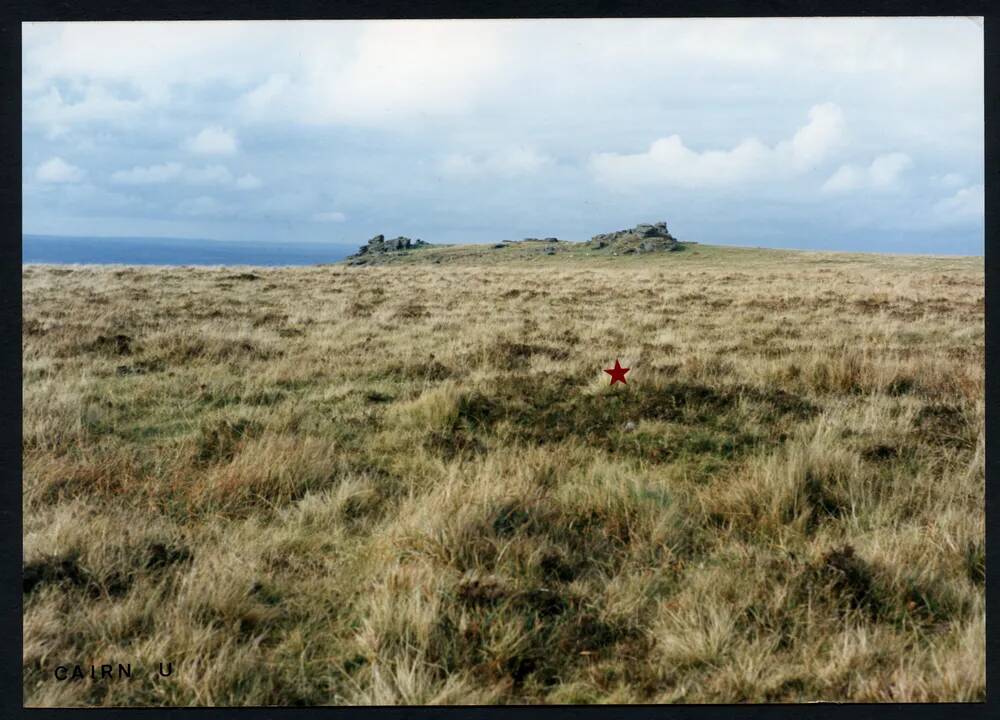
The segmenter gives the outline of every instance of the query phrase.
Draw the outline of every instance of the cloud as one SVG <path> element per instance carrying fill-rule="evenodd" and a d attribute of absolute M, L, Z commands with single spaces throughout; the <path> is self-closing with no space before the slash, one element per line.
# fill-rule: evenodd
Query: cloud
<path fill-rule="evenodd" d="M 226 98 L 229 107 L 251 118 L 311 124 L 393 125 L 425 117 L 452 116 L 466 112 L 481 98 L 488 97 L 496 79 L 504 75 L 504 58 L 517 50 L 502 42 L 513 26 L 498 21 L 427 21 L 325 22 L 106 22 L 26 23 L 22 26 L 25 115 L 36 123 L 62 127 L 96 118 L 126 124 L 162 110 L 192 87 L 234 93 L 235 99 Z M 91 99 L 76 109 L 61 96 L 45 96 L 56 85 L 90 86 Z"/>
<path fill-rule="evenodd" d="M 934 176 L 932 179 L 938 182 L 945 187 L 962 187 L 966 182 L 966 177 L 959 173 L 951 172 L 940 176 Z"/>
<path fill-rule="evenodd" d="M 47 128 L 47 134 L 51 137 L 57 137 L 66 133 L 70 126 L 78 124 L 122 124 L 142 109 L 142 103 L 136 100 L 124 99 L 116 96 L 103 86 L 88 82 L 84 82 L 74 98 L 67 99 L 57 87 L 49 87 L 45 93 L 25 102 L 24 112 L 25 118 L 28 122 L 40 124 Z"/>
<path fill-rule="evenodd" d="M 356 54 L 346 57 L 328 43 L 315 47 L 309 57 L 303 85 L 302 105 L 305 122 L 341 122 L 353 124 L 396 124 L 408 118 L 457 115 L 467 112 L 479 98 L 489 92 L 491 83 L 502 71 L 501 37 L 506 27 L 500 23 L 387 21 L 365 25 L 356 41 Z"/>
<path fill-rule="evenodd" d="M 809 170 L 823 162 L 833 150 L 843 143 L 844 135 L 844 117 L 841 108 L 832 102 L 814 106 L 809 111 L 809 123 L 796 132 L 789 145 L 785 143 L 779 143 L 775 150 L 775 154 L 788 156 L 795 169 L 799 171 Z"/>
<path fill-rule="evenodd" d="M 269 59 L 267 74 L 240 97 L 235 105 L 245 119 L 283 123 L 290 121 L 310 125 L 346 125 L 382 128 L 466 114 L 491 92 L 505 74 L 502 58 L 512 50 L 504 41 L 511 29 L 503 22 L 452 21 L 387 21 L 356 23 L 314 23 L 298 25 L 295 40 L 286 39 L 284 48 L 275 50 Z"/>
<path fill-rule="evenodd" d="M 348 217 L 342 212 L 335 211 L 333 212 L 325 212 L 317 213 L 312 216 L 314 222 L 335 223 L 344 222 Z"/>
<path fill-rule="evenodd" d="M 846 192 L 863 189 L 878 190 L 885 190 L 897 187 L 901 174 L 914 165 L 912 159 L 904 153 L 895 152 L 878 156 L 866 167 L 850 164 L 843 165 L 829 177 L 822 187 L 823 191 L 830 193 Z"/>
<path fill-rule="evenodd" d="M 278 73 L 269 76 L 264 82 L 245 94 L 240 99 L 240 103 L 247 114 L 254 115 L 266 112 L 270 108 L 275 107 L 292 87 L 292 81 L 288 74 Z"/>
<path fill-rule="evenodd" d="M 233 132 L 218 126 L 211 126 L 203 129 L 196 136 L 189 138 L 186 144 L 187 149 L 195 154 L 214 155 L 232 155 L 237 152 L 238 140 Z"/>
<path fill-rule="evenodd" d="M 83 190 L 97 176 L 111 190 L 134 192 L 143 205 L 104 213 L 110 234 L 124 222 L 137 229 L 163 211 L 182 233 L 272 240 L 297 221 L 303 236 L 317 237 L 366 217 L 404 217 L 441 238 L 487 240 L 514 221 L 526 236 L 552 225 L 551 234 L 587 236 L 593 228 L 629 225 L 661 207 L 673 227 L 709 242 L 758 242 L 763 235 L 846 245 L 858 241 L 839 218 L 870 216 L 870 227 L 897 227 L 908 218 L 932 228 L 931 209 L 972 185 L 982 182 L 983 32 L 962 18 L 457 20 L 453 21 L 22 23 L 22 142 L 26 153 L 24 222 L 77 231 L 76 219 L 106 206 Z M 920 170 L 897 174 L 909 192 L 889 195 L 863 189 L 832 200 L 818 188 L 844 164 L 857 164 L 832 186 L 876 184 L 894 170 L 871 165 L 873 157 L 903 151 Z M 37 163 L 52 157 L 71 158 L 87 171 L 83 182 L 49 186 L 35 180 Z M 328 225 L 311 217 L 341 210 L 351 210 L 344 225 Z M 249 173 L 282 166 L 260 187 Z M 192 155 L 213 133 L 231 138 Z M 613 189 L 641 189 L 618 197 L 594 184 L 597 179 Z M 204 170 L 224 163 L 230 180 Z M 233 222 L 213 222 L 211 214 L 228 212 Z M 185 197 L 184 218 L 171 213 Z M 705 188 L 704 192 L 672 192 L 677 188 Z M 835 229 L 813 234 L 806 226 Z"/>
<path fill-rule="evenodd" d="M 985 214 L 985 198 L 984 185 L 977 184 L 960 189 L 953 195 L 939 201 L 933 205 L 932 212 L 935 218 L 945 224 L 960 224 L 977 221 L 983 222 Z"/>
<path fill-rule="evenodd" d="M 24 89 L 29 94 L 55 81 L 76 81 L 81 78 L 115 87 L 136 97 L 139 106 L 146 108 L 170 102 L 172 86 L 183 84 L 208 84 L 222 82 L 245 83 L 271 61 L 265 59 L 273 56 L 294 57 L 295 49 L 282 42 L 282 36 L 293 29 L 273 23 L 176 21 L 172 22 L 88 22 L 29 22 L 22 24 Z"/>
<path fill-rule="evenodd" d="M 442 173 L 452 176 L 467 176 L 476 174 L 479 166 L 474 158 L 470 155 L 458 153 L 450 153 L 442 158 L 439 163 L 439 167 Z"/>
<path fill-rule="evenodd" d="M 38 166 L 36 170 L 35 176 L 38 181 L 44 183 L 81 183 L 86 173 L 81 169 L 65 161 L 59 157 L 53 157 Z"/>
<path fill-rule="evenodd" d="M 22 81 L 25 124 L 43 126 L 51 136 L 65 133 L 75 125 L 105 123 L 132 128 L 151 115 L 161 122 L 172 119 L 166 112 L 179 95 L 211 85 L 222 99 L 259 81 L 275 62 L 291 70 L 301 64 L 299 42 L 290 41 L 289 34 L 311 36 L 308 42 L 319 43 L 323 32 L 302 32 L 304 25 L 277 23 L 176 21 L 172 22 L 85 22 L 22 23 Z"/>
<path fill-rule="evenodd" d="M 183 166 L 176 162 L 167 162 L 158 165 L 142 166 L 135 166 L 128 170 L 120 170 L 111 174 L 111 181 L 116 184 L 135 185 L 146 185 L 167 183 L 178 178 L 183 170 Z"/>
<path fill-rule="evenodd" d="M 530 147 L 518 146 L 495 152 L 481 157 L 458 153 L 448 154 L 441 159 L 438 166 L 441 172 L 448 176 L 459 177 L 468 177 L 490 175 L 496 175 L 509 178 L 534 174 L 552 163 L 552 159 Z"/>
<path fill-rule="evenodd" d="M 126 170 L 120 170 L 112 173 L 111 180 L 114 184 L 133 185 L 155 185 L 173 182 L 182 182 L 189 185 L 209 185 L 223 187 L 231 187 L 241 190 L 255 189 L 262 186 L 262 180 L 249 173 L 236 178 L 226 166 L 217 164 L 204 166 L 199 168 L 188 168 L 177 162 L 166 162 L 147 166 L 136 166 Z"/>
<path fill-rule="evenodd" d="M 251 174 L 245 174 L 237 179 L 235 184 L 238 189 L 245 190 L 255 189 L 261 187 L 263 183 L 259 178 Z"/>
<path fill-rule="evenodd" d="M 688 148 L 677 134 L 654 141 L 646 152 L 635 154 L 600 153 L 591 156 L 589 165 L 592 173 L 599 182 L 618 188 L 649 184 L 662 184 L 690 188 L 732 185 L 760 180 L 793 176 L 809 171 L 821 163 L 844 141 L 844 120 L 842 110 L 834 103 L 826 103 L 809 109 L 809 122 L 797 131 L 790 140 L 781 141 L 771 148 L 755 138 L 745 139 L 730 150 L 707 150 L 700 152 Z"/>
<path fill-rule="evenodd" d="M 449 115 L 474 108 L 480 100 L 495 98 L 498 86 L 514 95 L 498 99 L 516 112 L 512 99 L 530 93 L 523 82 L 508 83 L 509 75 L 561 80 L 559 90 L 575 83 L 583 100 L 594 96 L 595 81 L 662 83 L 675 90 L 674 78 L 689 76 L 698 85 L 719 75 L 777 74 L 776 88 L 794 83 L 814 87 L 816 77 L 829 77 L 838 88 L 857 83 L 915 97 L 933 97 L 944 103 L 982 85 L 982 31 L 963 19 L 836 18 L 646 19 L 635 20 L 290 22 L 127 22 L 25 23 L 22 27 L 25 98 L 32 104 L 53 82 L 90 82 L 122 102 L 132 102 L 130 116 L 167 107 L 181 85 L 233 89 L 245 94 L 242 109 L 310 123 L 347 122 L 406 122 L 416 117 Z M 100 113 L 101 103 L 89 103 Z"/>
<path fill-rule="evenodd" d="M 234 177 L 227 167 L 220 165 L 211 165 L 200 168 L 192 169 L 185 172 L 184 178 L 186 182 L 196 185 L 227 185 L 234 182 Z"/>

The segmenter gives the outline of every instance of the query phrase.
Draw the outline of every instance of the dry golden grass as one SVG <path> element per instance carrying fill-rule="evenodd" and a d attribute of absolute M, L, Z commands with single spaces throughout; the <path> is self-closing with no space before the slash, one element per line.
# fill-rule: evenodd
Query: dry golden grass
<path fill-rule="evenodd" d="M 85 268 L 26 266 L 23 272 L 25 600 L 24 688 L 29 706 L 80 705 L 896 701 L 972 701 L 985 699 L 983 266 L 981 260 L 860 256 L 693 247 L 680 253 L 624 258 L 471 248 L 420 251 L 387 266 L 280 269 Z M 55 681 L 56 665 L 127 663 L 134 667 L 132 680 Z M 631 369 L 628 386 L 609 387 L 605 368 L 617 357 Z M 175 663 L 169 678 L 154 672 L 160 661 Z"/>

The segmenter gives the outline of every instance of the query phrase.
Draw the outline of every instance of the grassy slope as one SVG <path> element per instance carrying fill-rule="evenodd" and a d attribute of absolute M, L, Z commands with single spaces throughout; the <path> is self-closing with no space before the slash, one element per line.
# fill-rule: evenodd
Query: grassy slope
<path fill-rule="evenodd" d="M 779 265 L 791 265 L 796 267 L 860 265 L 870 269 L 885 267 L 916 268 L 941 271 L 982 269 L 982 259 L 977 257 L 910 255 L 787 250 L 682 243 L 682 252 L 622 255 L 612 246 L 594 250 L 585 243 L 571 242 L 547 243 L 546 242 L 509 242 L 505 248 L 496 248 L 492 244 L 432 245 L 420 249 L 367 257 L 373 264 L 395 266 L 428 264 L 490 266 L 567 267 L 612 268 L 621 269 L 659 267 L 679 269 L 693 267 L 720 269 L 747 266 L 762 266 L 772 269 Z M 554 248 L 555 255 L 545 255 L 547 248 Z"/>
<path fill-rule="evenodd" d="M 25 641 L 25 691 L 28 704 L 191 704 L 977 700 L 985 697 L 983 454 L 983 271 L 981 259 L 868 256 L 697 247 L 677 253 L 622 257 L 467 246 L 416 251 L 383 267 L 268 269 L 78 268 L 31 266 L 24 269 L 24 385 Z M 130 662 L 139 669 L 132 681 L 57 683 L 50 678 L 56 664 Z M 631 369 L 628 386 L 610 388 L 602 371 L 618 357 Z M 174 676 L 155 678 L 159 661 L 175 662 Z"/>

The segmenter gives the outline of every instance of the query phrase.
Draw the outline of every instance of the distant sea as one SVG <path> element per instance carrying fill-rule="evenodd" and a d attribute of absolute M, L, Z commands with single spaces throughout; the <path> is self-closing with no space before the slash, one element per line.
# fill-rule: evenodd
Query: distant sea
<path fill-rule="evenodd" d="M 345 258 L 355 250 L 355 246 L 300 242 L 260 243 L 153 237 L 97 237 L 33 235 L 25 234 L 22 238 L 22 263 L 165 265 L 252 265 L 267 266 L 308 265 L 334 262 Z"/>

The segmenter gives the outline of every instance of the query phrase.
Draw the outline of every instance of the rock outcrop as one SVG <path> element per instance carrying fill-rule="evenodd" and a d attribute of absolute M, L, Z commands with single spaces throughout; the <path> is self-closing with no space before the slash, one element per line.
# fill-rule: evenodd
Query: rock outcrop
<path fill-rule="evenodd" d="M 540 255 L 550 256 L 572 253 L 577 249 L 597 251 L 602 255 L 624 255 L 683 250 L 688 243 L 682 243 L 670 234 L 665 221 L 649 224 L 639 224 L 632 228 L 595 235 L 591 240 L 582 242 L 563 240 L 553 237 L 528 237 L 521 240 L 505 240 L 485 246 L 494 249 L 518 249 L 513 256 Z M 390 263 L 411 251 L 429 247 L 442 247 L 402 236 L 391 239 L 379 234 L 360 247 L 358 251 L 346 259 L 347 265 L 364 265 Z M 442 258 L 436 253 L 430 253 L 432 262 L 441 264 Z M 466 257 L 467 254 L 460 253 L 450 257 Z"/>
<path fill-rule="evenodd" d="M 379 234 L 360 247 L 357 253 L 350 256 L 351 264 L 364 264 L 369 260 L 392 253 L 415 249 L 429 246 L 429 244 L 420 239 L 413 240 L 407 237 L 401 236 L 388 240 L 383 235 Z"/>
<path fill-rule="evenodd" d="M 632 228 L 609 233 L 595 235 L 588 243 L 593 249 L 601 249 L 610 248 L 613 253 L 630 254 L 663 251 L 675 251 L 682 250 L 683 246 L 669 233 L 665 222 L 658 222 L 653 224 L 640 224 Z"/>

